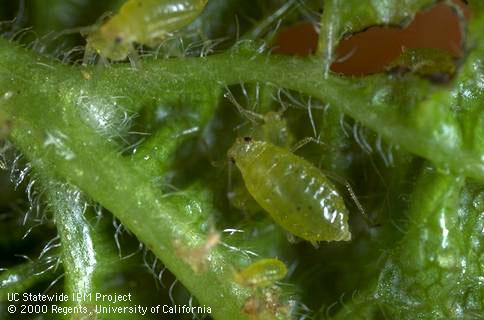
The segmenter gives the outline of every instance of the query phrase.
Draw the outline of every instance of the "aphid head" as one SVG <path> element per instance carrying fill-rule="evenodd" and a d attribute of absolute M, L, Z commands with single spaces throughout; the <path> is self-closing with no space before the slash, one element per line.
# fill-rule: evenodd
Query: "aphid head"
<path fill-rule="evenodd" d="M 115 61 L 124 60 L 132 49 L 131 41 L 128 40 L 122 31 L 118 28 L 116 24 L 110 23 L 106 23 L 96 31 L 90 34 L 87 39 L 87 46 L 95 51 L 101 56 Z"/>
<path fill-rule="evenodd" d="M 240 159 L 244 158 L 247 154 L 250 148 L 254 141 L 251 137 L 247 136 L 241 138 L 237 138 L 235 142 L 232 146 L 228 151 L 228 156 L 231 161 L 235 163 Z"/>

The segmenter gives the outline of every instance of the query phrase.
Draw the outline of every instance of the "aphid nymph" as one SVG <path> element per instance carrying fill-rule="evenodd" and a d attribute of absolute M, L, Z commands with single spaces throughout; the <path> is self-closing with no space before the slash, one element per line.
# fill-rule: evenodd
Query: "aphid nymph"
<path fill-rule="evenodd" d="M 129 0 L 124 3 L 119 12 L 105 23 L 97 30 L 88 35 L 87 42 L 87 50 L 93 50 L 101 56 L 113 60 L 125 60 L 129 53 L 134 52 L 134 42 L 151 47 L 157 45 L 173 32 L 178 30 L 184 27 L 193 21 L 202 11 L 208 0 Z"/>
<path fill-rule="evenodd" d="M 269 259 L 263 259 L 253 263 L 241 271 L 235 274 L 235 281 L 243 286 L 248 287 L 254 287 L 261 288 L 273 285 L 277 281 L 283 279 L 287 273 L 287 269 L 284 263 L 277 259 L 271 258 Z"/>

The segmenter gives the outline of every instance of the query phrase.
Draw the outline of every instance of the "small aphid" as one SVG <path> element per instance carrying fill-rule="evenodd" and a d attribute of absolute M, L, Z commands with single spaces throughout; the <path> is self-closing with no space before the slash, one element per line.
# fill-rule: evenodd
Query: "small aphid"
<path fill-rule="evenodd" d="M 287 272 L 287 268 L 284 263 L 277 259 L 270 258 L 272 259 L 264 259 L 253 263 L 241 271 L 235 274 L 235 281 L 243 286 L 248 287 L 256 287 L 261 288 L 273 285 L 277 281 L 282 279 L 286 276 Z"/>
<path fill-rule="evenodd" d="M 189 265 L 195 273 L 205 272 L 207 268 L 208 257 L 214 247 L 218 245 L 220 241 L 220 233 L 215 231 L 216 230 L 211 230 L 208 235 L 206 241 L 200 246 L 193 248 L 188 247 L 184 245 L 179 241 L 175 240 L 173 244 L 175 248 L 176 254 L 179 257 Z"/>
<path fill-rule="evenodd" d="M 351 236 L 348 225 L 348 213 L 342 197 L 337 192 L 335 187 L 321 171 L 309 162 L 286 149 L 274 145 L 268 142 L 238 138 L 228 152 L 229 158 L 233 159 L 241 172 L 246 186 L 249 192 L 261 207 L 268 212 L 276 223 L 291 233 L 310 242 L 350 240 Z"/>
<path fill-rule="evenodd" d="M 101 56 L 113 60 L 123 60 L 127 58 L 128 54 L 134 52 L 134 42 L 151 47 L 158 45 L 173 32 L 178 30 L 190 24 L 202 11 L 208 0 L 128 0 L 120 9 L 118 14 L 111 18 L 96 31 L 90 34 L 87 39 L 87 50 L 93 50 Z"/>

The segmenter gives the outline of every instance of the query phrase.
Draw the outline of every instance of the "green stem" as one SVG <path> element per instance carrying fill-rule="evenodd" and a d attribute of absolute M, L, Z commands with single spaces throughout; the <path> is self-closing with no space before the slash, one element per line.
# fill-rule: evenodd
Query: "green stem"
<path fill-rule="evenodd" d="M 0 274 L 0 303 L 6 302 L 8 293 L 16 293 L 21 294 L 40 282 L 47 281 L 52 281 L 60 273 L 61 269 L 56 267 L 58 256 L 50 254 L 49 255 L 45 255 L 36 260 L 23 263 L 15 266 L 4 271 Z"/>

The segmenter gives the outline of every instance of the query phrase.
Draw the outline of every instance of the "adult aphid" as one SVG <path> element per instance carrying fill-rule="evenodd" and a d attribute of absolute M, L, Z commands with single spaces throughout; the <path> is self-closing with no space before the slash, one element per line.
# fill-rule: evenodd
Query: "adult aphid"
<path fill-rule="evenodd" d="M 249 192 L 261 207 L 269 213 L 276 223 L 291 233 L 310 242 L 350 240 L 351 236 L 348 225 L 348 213 L 342 197 L 337 192 L 335 187 L 321 171 L 309 162 L 288 150 L 264 141 L 257 141 L 246 137 L 237 139 L 233 146 L 228 150 L 228 155 L 235 163 L 241 172 L 245 184 Z"/>
<path fill-rule="evenodd" d="M 263 259 L 255 262 L 250 265 L 241 271 L 235 274 L 235 281 L 245 287 L 260 288 L 267 287 L 273 285 L 277 281 L 283 279 L 287 273 L 287 269 L 284 263 L 277 259 L 269 258 L 271 259 Z"/>
<path fill-rule="evenodd" d="M 87 40 L 87 51 L 94 51 L 103 57 L 113 60 L 124 60 L 130 53 L 134 53 L 134 43 L 138 43 L 147 46 L 152 47 L 157 45 L 174 31 L 178 30 L 192 22 L 202 11 L 208 0 L 127 0 L 120 9 L 118 14 L 111 18 L 97 30 L 88 35 Z"/>

